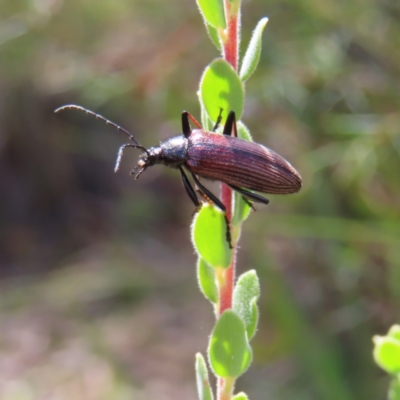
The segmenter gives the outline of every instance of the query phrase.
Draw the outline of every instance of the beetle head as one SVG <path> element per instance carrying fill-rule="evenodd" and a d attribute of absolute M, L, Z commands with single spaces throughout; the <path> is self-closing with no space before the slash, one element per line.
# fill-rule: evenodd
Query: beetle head
<path fill-rule="evenodd" d="M 137 180 L 142 173 L 149 167 L 154 165 L 160 162 L 159 159 L 160 161 L 161 148 L 159 147 L 153 147 L 149 149 L 144 149 L 144 153 L 143 153 L 139 156 L 139 160 L 137 165 L 134 170 L 131 171 L 131 175 L 135 175 L 135 180 Z"/>

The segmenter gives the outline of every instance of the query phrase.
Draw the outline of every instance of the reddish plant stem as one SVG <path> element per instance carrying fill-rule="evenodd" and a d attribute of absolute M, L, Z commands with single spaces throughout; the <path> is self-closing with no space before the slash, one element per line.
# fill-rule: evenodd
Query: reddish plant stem
<path fill-rule="evenodd" d="M 234 283 L 235 279 L 236 261 L 236 243 L 233 243 L 232 256 L 230 267 L 225 270 L 225 276 L 224 285 L 220 287 L 220 304 L 219 308 L 220 316 L 227 309 L 232 308 L 232 302 Z M 226 208 L 226 215 L 229 222 L 231 222 L 232 218 L 233 193 L 231 188 L 225 184 L 221 182 L 221 199 Z"/>
<path fill-rule="evenodd" d="M 238 17 L 239 13 L 235 14 L 232 13 L 232 5 L 228 0 L 224 0 L 224 4 L 226 23 L 225 39 L 223 45 L 223 57 L 237 72 L 238 64 Z M 236 243 L 233 243 L 232 258 L 229 268 L 224 270 L 224 279 L 220 280 L 219 295 L 219 317 L 226 310 L 232 308 L 232 301 L 235 278 L 236 262 Z M 233 194 L 231 188 L 222 183 L 221 186 L 221 199 L 226 208 L 226 214 L 229 224 L 232 220 L 233 200 Z M 228 380 L 223 378 L 219 377 L 217 381 L 217 400 L 230 400 L 233 389 L 233 381 L 228 384 Z"/>
<path fill-rule="evenodd" d="M 227 38 L 224 44 L 223 49 L 224 54 L 223 55 L 225 60 L 231 64 L 233 68 L 237 71 L 238 65 L 238 17 L 230 15 L 230 6 L 229 2 L 225 1 L 226 5 L 224 10 L 228 10 L 227 26 L 226 31 L 226 36 Z"/>
<path fill-rule="evenodd" d="M 236 258 L 236 248 L 232 249 L 233 254 L 231 263 L 229 267 L 223 271 L 223 283 L 220 287 L 219 294 L 219 316 L 227 309 L 232 308 L 232 301 L 235 276 Z"/>
<path fill-rule="evenodd" d="M 223 45 L 223 55 L 225 60 L 236 70 L 238 65 L 238 20 L 237 15 L 232 14 L 231 4 L 228 0 L 224 0 L 225 13 L 226 19 L 226 39 Z M 229 268 L 225 270 L 225 278 L 224 285 L 220 287 L 220 299 L 219 316 L 227 309 L 232 308 L 232 297 L 235 278 L 236 258 L 236 248 L 234 248 L 231 264 Z M 229 222 L 232 220 L 233 196 L 232 191 L 226 184 L 221 184 L 221 199 L 226 208 L 226 215 Z"/>
<path fill-rule="evenodd" d="M 226 217 L 227 217 L 230 222 L 232 218 L 232 202 L 233 196 L 232 189 L 227 185 L 223 183 L 221 183 L 221 199 L 223 203 L 226 207 Z"/>
<path fill-rule="evenodd" d="M 232 385 L 233 381 L 231 382 L 227 382 L 229 381 L 221 378 L 220 378 L 218 382 L 218 395 L 217 399 L 220 400 L 231 400 L 231 393 L 233 388 Z M 230 386 L 227 391 L 226 389 L 228 389 L 224 386 L 228 384 L 230 384 Z"/>

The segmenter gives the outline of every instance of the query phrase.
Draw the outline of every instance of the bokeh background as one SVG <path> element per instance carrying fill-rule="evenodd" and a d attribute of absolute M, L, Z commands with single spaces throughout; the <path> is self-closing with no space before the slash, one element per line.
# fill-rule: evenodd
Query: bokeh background
<path fill-rule="evenodd" d="M 52 110 L 63 104 L 77 103 L 101 113 L 128 129 L 147 147 L 180 132 L 180 114 L 183 109 L 200 116 L 196 93 L 202 70 L 218 54 L 206 34 L 195 1 L 125 0 L 0 0 L 0 400 L 63 399 L 89 400 L 116 399 L 195 399 L 194 352 L 205 351 L 213 320 L 212 308 L 197 290 L 194 255 L 189 233 L 193 209 L 176 171 L 160 167 L 151 168 L 136 182 L 129 174 L 137 159 L 138 151 L 128 151 L 118 174 L 113 173 L 116 152 L 126 137 L 100 122 L 74 110 L 55 115 Z M 302 174 L 305 183 L 301 193 L 291 196 L 270 196 L 271 205 L 259 208 L 245 223 L 240 247 L 238 273 L 255 267 L 261 279 L 261 324 L 253 342 L 254 364 L 238 383 L 237 389 L 246 391 L 251 399 L 298 400 L 346 400 L 385 399 L 389 379 L 372 363 L 372 335 L 385 333 L 391 324 L 400 321 L 400 3 L 396 0 L 252 0 L 243 1 L 242 50 L 260 17 L 271 18 L 264 32 L 261 64 L 246 86 L 246 107 L 243 119 L 257 141 L 266 144 L 290 160 Z"/>

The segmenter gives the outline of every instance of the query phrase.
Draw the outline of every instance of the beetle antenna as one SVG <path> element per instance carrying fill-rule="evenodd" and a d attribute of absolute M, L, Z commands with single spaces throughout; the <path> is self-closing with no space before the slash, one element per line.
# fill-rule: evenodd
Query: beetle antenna
<path fill-rule="evenodd" d="M 127 135 L 131 141 L 132 140 L 135 144 L 135 147 L 140 149 L 144 151 L 149 155 L 149 154 L 145 148 L 139 143 L 131 133 L 122 127 L 111 121 L 107 119 L 101 115 L 94 112 L 81 106 L 73 104 L 68 104 L 70 105 L 65 105 L 58 108 L 53 112 L 57 113 L 68 109 L 75 109 L 84 112 L 89 115 L 93 116 L 98 119 L 113 127 Z M 129 146 L 132 147 L 134 146 Z"/>
<path fill-rule="evenodd" d="M 115 166 L 114 171 L 114 172 L 118 172 L 123 154 L 125 148 L 129 147 L 134 148 L 138 148 L 145 151 L 149 157 L 150 154 L 144 147 L 128 143 L 129 144 L 125 144 L 120 147 L 118 152 Z"/>

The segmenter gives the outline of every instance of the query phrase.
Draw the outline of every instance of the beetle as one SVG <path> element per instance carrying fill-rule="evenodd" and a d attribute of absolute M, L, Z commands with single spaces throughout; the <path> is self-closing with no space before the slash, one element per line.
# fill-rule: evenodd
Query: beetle
<path fill-rule="evenodd" d="M 162 141 L 159 146 L 151 147 L 147 149 L 138 142 L 130 132 L 100 115 L 78 105 L 66 105 L 54 110 L 58 112 L 68 109 L 77 109 L 95 117 L 114 127 L 128 136 L 132 143 L 123 144 L 119 149 L 114 172 L 118 171 L 124 150 L 129 147 L 142 150 L 137 166 L 130 172 L 137 179 L 147 168 L 156 164 L 162 164 L 179 170 L 185 190 L 197 209 L 202 206 L 185 171 L 189 172 L 198 189 L 201 196 L 211 201 L 225 213 L 227 208 L 219 199 L 200 182 L 199 178 L 220 181 L 226 184 L 232 189 L 241 194 L 246 201 L 268 204 L 270 200 L 252 191 L 270 194 L 288 194 L 298 192 L 301 188 L 301 177 L 288 161 L 272 150 L 260 144 L 238 138 L 235 111 L 230 111 L 226 120 L 222 135 L 215 132 L 221 121 L 222 108 L 212 132 L 204 130 L 196 119 L 185 110 L 182 114 L 182 134 Z M 227 238 L 230 245 L 230 236 L 229 223 L 227 219 Z M 190 122 L 194 125 L 195 129 L 191 129 Z"/>

